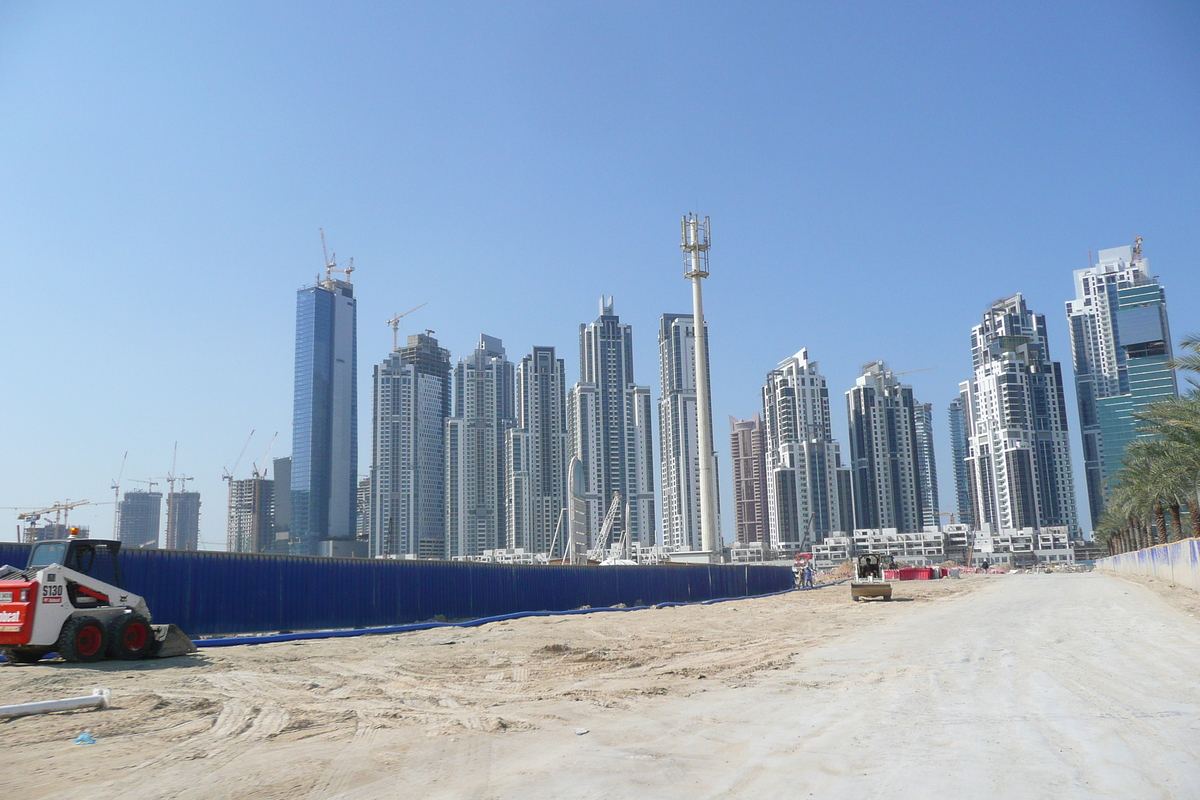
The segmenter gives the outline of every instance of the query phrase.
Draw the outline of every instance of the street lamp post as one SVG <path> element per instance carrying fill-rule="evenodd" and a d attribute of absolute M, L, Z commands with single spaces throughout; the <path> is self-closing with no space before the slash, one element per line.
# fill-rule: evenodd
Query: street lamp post
<path fill-rule="evenodd" d="M 709 275 L 707 253 L 710 241 L 708 216 L 702 220 L 694 214 L 688 214 L 682 221 L 682 248 L 685 255 L 685 277 L 692 281 L 694 310 L 693 317 L 695 333 L 695 365 L 697 424 L 697 443 L 699 470 L 701 546 L 703 551 L 710 554 L 714 560 L 720 557 L 721 549 L 717 534 L 716 501 L 713 436 L 711 426 L 711 407 L 706 328 L 704 319 L 701 281 Z"/>

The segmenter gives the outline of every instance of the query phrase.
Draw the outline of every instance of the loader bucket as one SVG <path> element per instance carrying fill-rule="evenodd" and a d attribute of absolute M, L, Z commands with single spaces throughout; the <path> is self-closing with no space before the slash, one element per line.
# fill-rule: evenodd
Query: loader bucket
<path fill-rule="evenodd" d="M 162 643 L 155 657 L 164 658 L 189 654 L 197 652 L 197 648 L 188 636 L 175 624 L 168 625 L 152 625 L 156 640 Z"/>

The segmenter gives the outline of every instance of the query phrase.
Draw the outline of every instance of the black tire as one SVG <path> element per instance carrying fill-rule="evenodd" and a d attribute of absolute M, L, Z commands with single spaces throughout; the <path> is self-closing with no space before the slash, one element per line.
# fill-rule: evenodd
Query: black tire
<path fill-rule="evenodd" d="M 105 657 L 108 641 L 108 634 L 104 625 L 95 617 L 87 616 L 78 616 L 70 618 L 62 629 L 55 649 L 58 655 L 66 661 L 88 663 L 98 661 Z"/>
<path fill-rule="evenodd" d="M 38 662 L 48 651 L 36 648 L 32 649 L 26 648 L 7 648 L 0 651 L 7 661 L 13 663 L 30 664 Z"/>
<path fill-rule="evenodd" d="M 107 655 L 111 658 L 126 660 L 138 660 L 152 654 L 151 650 L 157 650 L 154 634 L 147 619 L 140 614 L 130 613 L 115 618 L 108 624 L 108 636 Z"/>

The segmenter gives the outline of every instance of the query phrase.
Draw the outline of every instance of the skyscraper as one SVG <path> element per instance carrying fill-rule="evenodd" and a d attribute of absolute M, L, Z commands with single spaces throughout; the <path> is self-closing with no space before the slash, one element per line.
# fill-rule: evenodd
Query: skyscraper
<path fill-rule="evenodd" d="M 854 528 L 895 528 L 903 532 L 920 532 L 924 526 L 926 493 L 918 460 L 917 412 L 911 386 L 902 385 L 883 361 L 867 363 L 854 387 L 846 393 L 849 423 L 851 460 L 854 482 L 855 515 Z"/>
<path fill-rule="evenodd" d="M 828 389 L 815 361 L 809 361 L 807 349 L 803 349 L 768 374 L 763 390 L 763 403 L 766 434 L 766 463 L 768 478 L 769 527 L 773 547 L 786 546 L 810 547 L 835 532 L 845 531 L 850 523 L 841 519 L 841 504 L 839 499 L 838 470 L 841 466 L 840 447 L 832 438 Z"/>
<path fill-rule="evenodd" d="M 560 556 L 567 550 L 567 520 L 559 520 L 567 506 L 567 477 L 566 386 L 564 362 L 556 357 L 555 348 L 535 346 L 516 368 L 516 427 L 508 432 L 506 446 L 506 469 L 507 547 Z M 558 543 L 553 542 L 556 531 L 559 535 Z"/>
<path fill-rule="evenodd" d="M 1074 272 L 1076 298 L 1065 305 L 1071 330 L 1077 399 L 1079 409 L 1089 507 L 1094 524 L 1103 510 L 1107 482 L 1120 466 L 1126 444 L 1136 437 L 1133 413 L 1150 403 L 1178 394 L 1174 371 L 1168 366 L 1172 352 L 1164 289 L 1149 272 L 1148 259 L 1142 257 L 1140 237 L 1134 245 L 1099 251 L 1096 266 Z"/>
<path fill-rule="evenodd" d="M 357 466 L 356 301 L 349 281 L 335 280 L 327 275 L 325 280 L 298 290 L 293 428 L 290 548 L 294 554 L 316 555 L 332 553 L 331 540 L 353 541 L 355 533 Z"/>
<path fill-rule="evenodd" d="M 621 524 L 610 533 L 610 541 L 616 541 L 625 531 L 619 526 L 628 526 L 631 541 L 647 545 L 655 544 L 655 505 L 652 472 L 651 398 L 649 388 L 635 385 L 633 373 L 633 343 L 631 326 L 620 323 L 611 298 L 600 300 L 600 315 L 594 322 L 580 326 L 580 381 L 569 392 L 568 436 L 571 456 L 579 458 L 583 466 L 588 515 L 589 546 L 601 546 L 611 543 L 595 541 L 615 492 L 619 494 L 629 513 L 620 515 Z"/>
<path fill-rule="evenodd" d="M 409 335 L 407 343 L 373 369 L 373 431 L 372 438 L 370 552 L 372 556 L 414 555 L 427 558 L 445 558 L 445 420 L 450 416 L 451 402 L 450 354 L 429 334 Z"/>
<path fill-rule="evenodd" d="M 200 494 L 196 492 L 175 492 L 168 494 L 168 519 L 165 548 L 176 550 L 198 550 L 198 542 L 200 507 Z"/>
<path fill-rule="evenodd" d="M 515 423 L 514 402 L 514 366 L 507 358 L 500 339 L 481 334 L 479 345 L 471 356 L 460 359 L 455 369 L 454 416 L 446 421 L 446 524 L 447 552 L 449 556 L 473 556 L 506 544 L 505 477 L 505 438 Z"/>
<path fill-rule="evenodd" d="M 965 415 L 969 402 L 965 392 L 950 403 L 948 411 L 951 454 L 954 472 L 956 499 L 957 523 L 974 527 L 975 521 L 972 507 L 968 469 L 966 460 L 969 448 L 967 431 L 968 427 Z"/>
<path fill-rule="evenodd" d="M 700 489 L 696 378 L 695 362 L 696 346 L 694 317 L 690 314 L 664 314 L 660 320 L 659 348 L 662 394 L 659 404 L 659 416 L 662 493 L 662 544 L 681 551 L 698 551 L 703 549 L 700 518 Z"/>
<path fill-rule="evenodd" d="M 915 403 L 914 408 L 914 418 L 916 433 L 917 459 L 917 469 L 922 495 L 922 525 L 925 530 L 941 530 L 939 506 L 937 471 L 933 434 L 933 403 Z"/>
<path fill-rule="evenodd" d="M 274 514 L 274 493 L 275 481 L 262 478 L 256 477 L 242 480 L 230 480 L 228 490 L 227 551 L 232 552 L 265 553 L 274 551 L 275 541 Z"/>
<path fill-rule="evenodd" d="M 760 414 L 755 414 L 750 420 L 738 420 L 730 416 L 730 441 L 734 488 L 736 536 L 739 543 L 744 545 L 753 542 L 760 542 L 769 547 L 771 541 L 769 521 L 766 458 L 766 440 L 765 429 Z"/>
<path fill-rule="evenodd" d="M 1068 437 L 1067 420 L 1060 364 L 1050 359 L 1044 316 L 1029 311 L 1020 293 L 995 302 L 970 334 L 975 377 L 961 386 L 967 401 L 969 483 L 976 525 L 989 525 L 994 531 L 1065 526 L 1074 538 L 1079 532 Z"/>
<path fill-rule="evenodd" d="M 162 493 L 140 491 L 125 492 L 120 508 L 120 517 L 118 538 L 126 548 L 158 548 Z"/>

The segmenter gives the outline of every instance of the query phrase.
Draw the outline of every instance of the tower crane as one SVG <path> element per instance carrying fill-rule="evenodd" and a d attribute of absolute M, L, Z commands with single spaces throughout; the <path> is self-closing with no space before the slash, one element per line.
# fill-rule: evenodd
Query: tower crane
<path fill-rule="evenodd" d="M 62 515 L 62 524 L 66 526 L 69 522 L 69 513 L 71 509 L 79 506 L 91 504 L 89 500 L 72 501 L 68 500 L 42 509 L 22 513 L 18 515 L 18 520 L 28 520 L 27 535 L 28 541 L 33 542 L 35 525 L 40 518 L 52 513 L 55 515 L 55 525 L 59 524 L 59 516 Z"/>
<path fill-rule="evenodd" d="M 228 470 L 223 470 L 223 474 L 222 479 L 231 482 L 234 478 L 234 474 L 254 434 L 255 430 L 252 429 L 244 444 L 242 449 L 236 461 L 232 471 Z"/>
<path fill-rule="evenodd" d="M 396 315 L 387 321 L 387 324 L 393 328 L 393 353 L 398 349 L 398 330 L 401 319 L 427 305 L 429 302 L 425 302 L 401 314 Z"/>
<path fill-rule="evenodd" d="M 113 537 L 117 538 L 119 533 L 120 513 L 120 482 L 123 475 L 123 470 L 127 459 L 128 451 L 126 451 L 123 457 L 122 463 L 117 478 L 112 481 L 111 487 L 114 491 L 114 516 Z"/>
<path fill-rule="evenodd" d="M 278 435 L 278 430 L 273 436 L 270 442 L 261 462 L 261 471 L 258 464 L 252 464 L 252 475 L 254 479 L 264 479 L 266 475 L 266 464 L 273 445 Z"/>
<path fill-rule="evenodd" d="M 353 258 L 349 259 L 347 266 L 343 269 L 338 268 L 336 260 L 336 253 L 331 254 L 327 247 L 323 228 L 319 228 L 324 256 L 326 273 L 326 281 L 332 281 L 332 273 L 337 272 L 344 274 L 347 282 L 349 283 L 351 274 L 354 270 Z"/>

